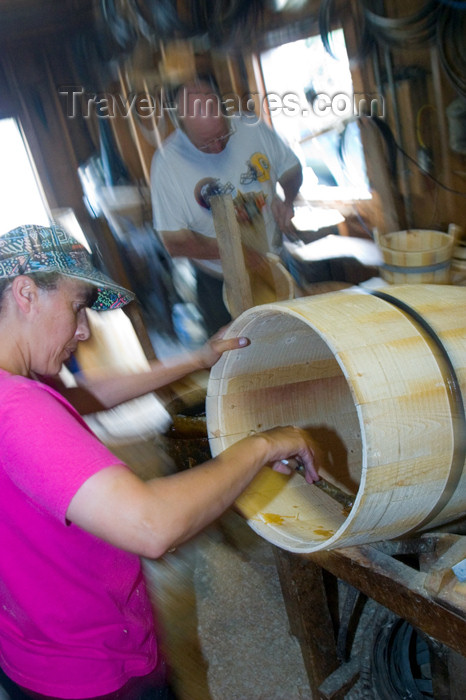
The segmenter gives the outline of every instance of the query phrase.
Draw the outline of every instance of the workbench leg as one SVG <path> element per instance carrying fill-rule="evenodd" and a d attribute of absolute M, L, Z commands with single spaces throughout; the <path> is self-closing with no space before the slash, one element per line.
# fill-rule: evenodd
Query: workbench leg
<path fill-rule="evenodd" d="M 292 634 L 297 637 L 300 644 L 314 700 L 320 697 L 318 689 L 321 684 L 339 665 L 337 656 L 335 636 L 321 567 L 292 553 L 274 547 L 275 560 Z"/>
<path fill-rule="evenodd" d="M 432 681 L 433 697 L 437 700 L 461 700 L 465 697 L 466 679 L 466 658 L 445 646 L 439 644 L 434 640 L 427 638 L 428 643 L 430 650 L 430 661 L 432 676 Z"/>

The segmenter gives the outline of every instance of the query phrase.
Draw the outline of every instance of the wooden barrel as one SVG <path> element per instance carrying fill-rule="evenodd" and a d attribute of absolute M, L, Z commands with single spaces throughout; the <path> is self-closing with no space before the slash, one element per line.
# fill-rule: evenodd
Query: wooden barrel
<path fill-rule="evenodd" d="M 272 302 L 293 299 L 295 295 L 295 285 L 292 277 L 277 255 L 268 253 L 264 256 L 269 266 L 263 268 L 259 274 L 257 271 L 248 271 L 252 298 L 254 306 Z M 223 286 L 223 300 L 226 307 L 230 312 L 231 307 L 229 299 L 229 291 L 227 285 Z"/>
<path fill-rule="evenodd" d="M 323 449 L 322 484 L 308 485 L 300 474 L 281 475 L 265 467 L 235 503 L 255 531 L 279 547 L 296 552 L 309 552 L 394 538 L 459 518 L 466 508 L 464 397 L 466 393 L 466 287 L 427 285 L 391 286 L 369 293 L 356 288 L 251 308 L 236 319 L 229 329 L 228 336 L 245 335 L 252 341 L 249 347 L 225 354 L 211 371 L 206 400 L 208 434 L 212 453 L 216 454 L 244 436 L 279 425 L 295 424 L 309 430 Z"/>
<path fill-rule="evenodd" d="M 404 231 L 398 231 L 377 236 L 377 242 L 381 250 L 384 262 L 380 269 L 381 277 L 391 284 L 448 284 L 450 280 L 451 261 L 455 244 L 455 238 L 448 233 L 432 230 L 413 229 Z"/>

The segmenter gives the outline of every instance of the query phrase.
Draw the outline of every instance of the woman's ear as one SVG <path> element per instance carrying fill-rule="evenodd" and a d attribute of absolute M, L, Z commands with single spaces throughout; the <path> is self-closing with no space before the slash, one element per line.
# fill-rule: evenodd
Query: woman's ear
<path fill-rule="evenodd" d="M 29 313 L 34 303 L 38 296 L 38 288 L 33 279 L 25 275 L 19 275 L 13 279 L 11 290 L 14 299 L 18 307 L 25 313 Z"/>

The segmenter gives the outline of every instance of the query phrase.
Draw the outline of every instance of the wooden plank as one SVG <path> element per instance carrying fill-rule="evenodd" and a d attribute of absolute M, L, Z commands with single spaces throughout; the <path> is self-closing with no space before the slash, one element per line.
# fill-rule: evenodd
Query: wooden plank
<path fill-rule="evenodd" d="M 253 306 L 253 300 L 250 279 L 246 267 L 242 245 L 240 229 L 236 217 L 232 195 L 215 195 L 210 200 L 211 206 L 223 270 L 224 278 L 230 313 L 234 319 L 244 311 Z"/>
<path fill-rule="evenodd" d="M 120 146 L 125 163 L 131 152 L 134 148 L 139 158 L 139 163 L 146 186 L 150 187 L 150 169 L 153 152 L 153 148 L 143 136 L 141 133 L 135 118 L 134 110 L 130 108 L 127 119 L 122 119 L 128 123 L 130 137 L 132 142 L 125 144 L 121 143 Z M 119 84 L 122 92 L 122 96 L 126 104 L 130 104 L 130 89 L 126 72 L 119 68 L 118 71 Z M 117 114 L 111 121 L 111 123 L 118 121 Z M 123 152 L 122 147 L 127 145 L 127 149 Z"/>
<path fill-rule="evenodd" d="M 361 138 L 366 159 L 367 172 L 376 209 L 376 219 L 375 223 L 379 233 L 386 233 L 401 230 L 401 202 L 399 196 L 395 189 L 387 164 L 382 137 L 376 126 L 369 116 L 359 120 Z"/>
<path fill-rule="evenodd" d="M 309 577 L 312 581 L 315 576 L 314 565 L 318 565 L 354 586 L 360 591 L 391 610 L 417 628 L 423 631 L 460 654 L 466 657 L 466 618 L 433 600 L 424 589 L 425 575 L 380 551 L 374 546 L 367 545 L 328 551 L 321 551 L 310 554 L 299 555 L 301 559 L 312 564 Z"/>
<path fill-rule="evenodd" d="M 319 697 L 323 700 L 335 700 L 338 698 L 344 698 L 346 694 L 354 684 L 359 676 L 360 668 L 360 658 L 355 658 L 348 662 L 343 664 L 337 669 L 323 682 L 319 688 Z"/>

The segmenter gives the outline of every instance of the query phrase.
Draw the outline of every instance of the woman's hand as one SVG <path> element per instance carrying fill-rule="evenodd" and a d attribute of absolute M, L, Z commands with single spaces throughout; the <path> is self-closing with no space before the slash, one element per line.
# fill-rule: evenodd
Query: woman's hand
<path fill-rule="evenodd" d="M 201 368 L 206 369 L 210 369 L 218 360 L 224 352 L 245 347 L 250 343 L 249 339 L 245 337 L 237 337 L 224 340 L 223 336 L 228 326 L 225 326 L 209 339 L 202 348 L 195 353 Z"/>
<path fill-rule="evenodd" d="M 306 430 L 293 426 L 273 428 L 258 434 L 268 442 L 270 453 L 268 461 L 274 470 L 286 474 L 291 474 L 296 469 L 296 465 L 301 465 L 304 469 L 304 476 L 308 484 L 320 480 L 317 469 L 321 464 L 320 450 L 317 444 Z M 282 461 L 293 460 L 294 464 L 287 464 Z"/>

